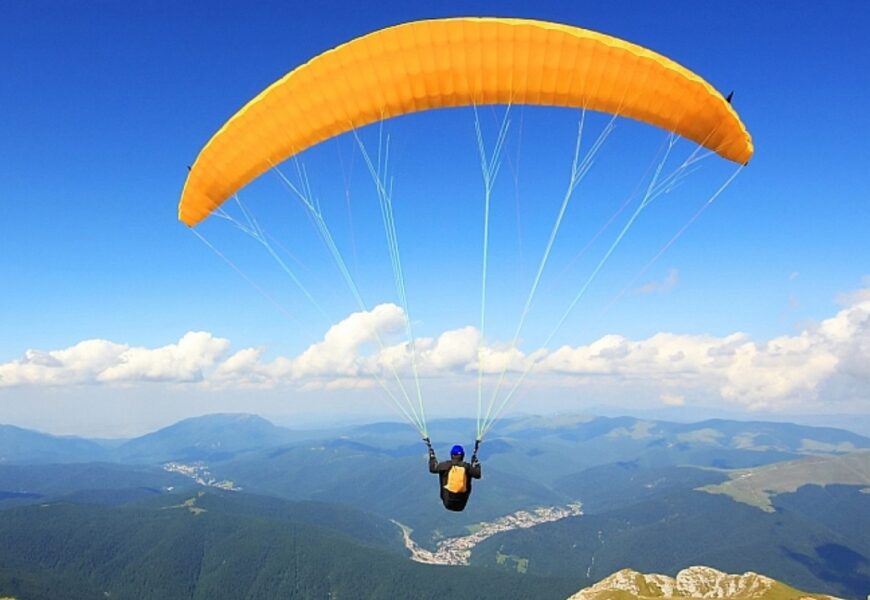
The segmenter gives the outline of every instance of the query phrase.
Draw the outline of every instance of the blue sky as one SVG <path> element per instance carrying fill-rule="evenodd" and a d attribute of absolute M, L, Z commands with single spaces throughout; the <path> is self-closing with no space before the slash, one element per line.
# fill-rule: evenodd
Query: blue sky
<path fill-rule="evenodd" d="M 632 284 L 633 276 L 732 170 L 716 157 L 637 225 L 550 346 L 586 347 L 609 333 L 644 341 L 659 333 L 722 338 L 740 331 L 759 346 L 778 336 L 798 337 L 859 299 L 870 271 L 870 171 L 867 152 L 870 51 L 865 40 L 870 11 L 864 3 L 526 2 L 363 3 L 223 2 L 12 2 L 1 2 L 0 69 L 2 217 L 0 224 L 0 366 L 21 363 L 28 349 L 52 353 L 94 338 L 133 348 L 154 349 L 177 343 L 190 330 L 230 341 L 222 357 L 247 347 L 261 350 L 260 363 L 298 355 L 323 338 L 328 326 L 280 275 L 255 243 L 207 222 L 202 230 L 294 316 L 288 319 L 175 220 L 176 206 L 188 165 L 211 134 L 247 100 L 302 61 L 360 34 L 409 20 L 459 15 L 504 15 L 552 20 L 597 30 L 652 48 L 694 70 L 724 92 L 736 90 L 734 104 L 755 139 L 756 157 L 728 190 L 649 271 Z M 420 335 L 432 337 L 467 326 L 478 327 L 481 185 L 469 109 L 405 117 L 385 124 L 393 142 L 397 221 L 413 318 Z M 495 194 L 489 342 L 507 344 L 562 193 L 578 114 L 570 111 L 513 107 L 507 155 L 519 163 L 503 169 Z M 621 202 L 665 137 L 658 131 L 621 121 L 572 207 L 523 339 L 526 354 L 540 345 L 606 244 L 569 267 L 579 248 Z M 395 301 L 372 193 L 351 137 L 324 144 L 302 158 L 370 305 Z M 303 214 L 269 174 L 241 195 L 265 222 L 289 225 L 280 231 L 336 324 L 356 309 Z M 121 393 L 111 385 L 76 380 L 71 386 L 30 384 L 0 387 L 0 421 L 49 426 L 74 431 L 45 397 L 100 398 L 104 410 Z M 819 397 L 845 385 L 825 378 L 808 383 L 793 398 L 812 391 L 814 410 L 861 412 L 870 384 L 850 373 L 848 402 L 827 404 Z M 320 402 L 316 391 L 281 406 L 274 391 L 263 393 L 262 410 L 276 414 Z M 209 409 L 206 399 L 191 408 L 160 412 L 150 423 Z M 126 381 L 145 399 L 158 384 Z M 692 391 L 672 390 L 676 405 L 693 403 Z M 766 410 L 795 410 L 798 399 L 765 405 Z M 493 137 L 496 114 L 483 110 L 484 129 Z M 220 408 L 244 409 L 225 391 Z M 609 309 L 613 295 L 631 283 L 631 291 Z M 593 116 L 589 132 L 596 136 L 605 120 Z M 378 132 L 369 127 L 362 136 L 374 148 Z M 752 403 L 723 401 L 721 406 L 744 409 Z M 103 430 L 112 432 L 114 417 L 105 417 Z M 174 387 L 174 398 L 195 393 Z M 555 396 L 571 396 L 565 382 Z"/>

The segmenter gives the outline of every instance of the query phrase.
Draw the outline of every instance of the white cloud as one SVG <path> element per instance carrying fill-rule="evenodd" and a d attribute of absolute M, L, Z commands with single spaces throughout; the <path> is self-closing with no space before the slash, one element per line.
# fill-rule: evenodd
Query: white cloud
<path fill-rule="evenodd" d="M 477 360 L 477 349 L 480 339 L 479 331 L 475 327 L 468 326 L 463 328 L 444 332 L 429 350 L 425 351 L 422 356 L 427 366 L 435 372 L 444 371 L 462 371 Z"/>
<path fill-rule="evenodd" d="M 634 341 L 618 336 L 606 336 L 587 346 L 558 349 L 542 360 L 537 370 L 573 374 L 579 376 L 609 374 L 615 381 L 642 380 L 648 385 L 672 386 L 676 383 L 694 387 L 700 386 L 718 395 L 727 402 L 753 409 L 782 409 L 808 403 L 833 402 L 834 398 L 820 398 L 820 388 L 842 377 L 870 381 L 870 296 L 858 291 L 847 298 L 852 302 L 834 316 L 793 336 L 781 336 L 765 342 L 753 342 L 747 335 L 738 333 L 723 337 L 677 335 L 661 333 L 644 340 Z"/>
<path fill-rule="evenodd" d="M 229 340 L 214 337 L 207 332 L 188 332 L 176 343 L 153 349 L 131 347 L 122 352 L 115 363 L 96 374 L 96 380 L 104 382 L 162 381 L 177 382 L 200 381 L 204 371 L 214 366 L 230 347 Z"/>
<path fill-rule="evenodd" d="M 266 369 L 262 368 L 261 364 L 263 349 L 253 348 L 245 348 L 234 353 L 216 367 L 209 377 L 210 381 L 217 385 L 225 384 L 231 386 L 237 386 L 263 384 L 268 382 L 269 375 Z M 273 368 L 273 372 L 277 370 Z"/>
<path fill-rule="evenodd" d="M 217 338 L 206 332 L 188 332 L 176 343 L 153 349 L 133 347 L 104 340 L 86 340 L 65 349 L 46 352 L 29 349 L 21 359 L 0 365 L 0 387 L 27 385 L 47 385 L 51 386 L 101 383 L 125 383 L 149 381 L 196 381 L 202 379 L 204 372 L 217 364 L 230 345 L 229 340 Z"/>
<path fill-rule="evenodd" d="M 504 370 L 516 376 L 528 371 L 530 385 L 578 388 L 591 383 L 646 390 L 650 398 L 671 406 L 689 404 L 688 398 L 703 397 L 746 408 L 775 410 L 797 407 L 810 403 L 829 404 L 866 392 L 870 378 L 870 288 L 844 296 L 845 305 L 835 315 L 796 334 L 758 342 L 743 333 L 717 336 L 660 333 L 638 341 L 617 335 L 607 335 L 587 345 L 542 349 L 529 353 L 504 345 L 482 343 L 479 330 L 470 326 L 447 331 L 434 338 L 418 338 L 416 368 L 421 377 L 465 385 L 476 377 L 479 368 L 493 379 Z M 87 340 L 65 349 L 53 351 L 28 350 L 21 359 L 0 365 L 0 386 L 59 386 L 81 384 L 126 384 L 158 381 L 228 388 L 291 386 L 303 390 L 368 389 L 399 377 L 407 381 L 411 376 L 413 355 L 409 344 L 395 341 L 404 338 L 404 313 L 397 305 L 382 304 L 369 311 L 354 313 L 328 330 L 323 339 L 296 356 L 267 359 L 263 348 L 246 348 L 230 353 L 230 341 L 205 332 L 188 332 L 176 343 L 156 348 L 133 347 L 104 340 Z"/>
<path fill-rule="evenodd" d="M 329 329 L 322 341 L 314 344 L 292 361 L 292 377 L 296 379 L 323 376 L 352 376 L 360 374 L 362 366 L 359 359 L 362 347 L 367 344 L 383 344 L 385 337 L 400 331 L 404 328 L 405 321 L 403 310 L 394 304 L 382 304 L 367 312 L 356 312 Z M 401 361 L 401 349 L 386 347 L 380 352 L 386 362 Z"/>

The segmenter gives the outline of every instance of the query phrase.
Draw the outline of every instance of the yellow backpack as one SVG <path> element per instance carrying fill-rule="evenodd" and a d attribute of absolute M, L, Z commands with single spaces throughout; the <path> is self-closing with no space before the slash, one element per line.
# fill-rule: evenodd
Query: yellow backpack
<path fill-rule="evenodd" d="M 466 480 L 466 470 L 464 466 L 460 465 L 453 465 L 448 473 L 447 483 L 444 487 L 451 493 L 463 493 L 467 491 Z"/>

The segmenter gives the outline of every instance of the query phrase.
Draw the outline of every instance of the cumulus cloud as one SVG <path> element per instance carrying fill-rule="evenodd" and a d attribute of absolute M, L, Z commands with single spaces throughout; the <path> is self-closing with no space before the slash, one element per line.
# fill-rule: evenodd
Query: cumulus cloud
<path fill-rule="evenodd" d="M 477 349 L 480 339 L 479 331 L 475 327 L 468 326 L 463 328 L 444 332 L 431 347 L 422 354 L 427 365 L 434 371 L 463 371 L 477 359 Z"/>
<path fill-rule="evenodd" d="M 188 332 L 176 343 L 153 349 L 134 347 L 128 348 L 120 354 L 114 363 L 96 374 L 97 381 L 106 382 L 149 381 L 197 381 L 202 379 L 204 370 L 208 369 L 217 364 L 219 360 L 229 348 L 230 344 L 229 340 L 214 337 L 207 332 Z"/>
<path fill-rule="evenodd" d="M 399 332 L 404 328 L 405 321 L 403 310 L 394 304 L 382 304 L 367 312 L 354 313 L 328 330 L 323 340 L 312 345 L 292 361 L 291 373 L 293 378 L 298 379 L 308 377 L 333 376 L 352 376 L 360 374 L 364 368 L 359 359 L 361 349 L 364 345 L 374 343 L 381 344 L 386 336 Z M 401 361 L 401 349 L 386 347 L 382 352 L 386 361 Z M 388 356 L 389 352 L 397 356 Z"/>
<path fill-rule="evenodd" d="M 642 381 L 649 386 L 672 387 L 676 384 L 705 388 L 729 402 L 756 409 L 777 409 L 792 403 L 816 398 L 820 385 L 848 369 L 857 377 L 866 377 L 870 368 L 870 346 L 867 342 L 870 329 L 870 304 L 859 304 L 843 310 L 811 331 L 804 331 L 795 336 L 782 336 L 762 343 L 754 342 L 745 334 L 737 333 L 723 337 L 680 335 L 661 333 L 644 340 L 633 341 L 620 336 L 606 336 L 587 346 L 561 348 L 549 354 L 535 366 L 538 373 L 553 372 L 578 376 L 607 375 L 617 382 Z M 675 404 L 673 392 L 660 397 L 664 403 Z"/>
<path fill-rule="evenodd" d="M 217 364 L 230 345 L 229 340 L 217 338 L 206 332 L 188 332 L 176 343 L 153 349 L 134 347 L 105 340 L 85 340 L 65 349 L 46 352 L 35 350 L 28 350 L 21 359 L 0 365 L 0 387 L 27 385 L 67 385 L 101 383 L 126 383 L 150 381 L 179 381 L 186 382 L 202 380 L 204 372 Z"/>
<path fill-rule="evenodd" d="M 724 336 L 661 333 L 636 341 L 620 335 L 606 335 L 588 344 L 524 352 L 519 349 L 482 340 L 479 330 L 471 326 L 445 331 L 436 337 L 416 339 L 414 349 L 404 341 L 405 316 L 401 308 L 390 303 L 352 314 L 328 330 L 323 338 L 296 356 L 267 359 L 264 348 L 244 348 L 230 352 L 230 342 L 206 332 L 189 332 L 175 343 L 156 348 L 133 347 L 104 340 L 87 340 L 60 351 L 28 350 L 20 359 L 0 365 L 0 387 L 31 385 L 118 384 L 145 382 L 168 382 L 223 387 L 269 387 L 288 385 L 304 390 L 338 390 L 366 388 L 411 377 L 414 367 L 420 376 L 464 384 L 476 378 L 479 369 L 493 379 L 505 370 L 515 376 L 528 372 L 530 384 L 579 387 L 592 382 L 614 386 L 640 386 L 666 406 L 685 406 L 697 393 L 746 408 L 776 410 L 808 402 L 834 402 L 839 397 L 865 393 L 870 379 L 870 288 L 843 297 L 844 305 L 835 315 L 796 334 L 758 342 L 739 332 Z"/>

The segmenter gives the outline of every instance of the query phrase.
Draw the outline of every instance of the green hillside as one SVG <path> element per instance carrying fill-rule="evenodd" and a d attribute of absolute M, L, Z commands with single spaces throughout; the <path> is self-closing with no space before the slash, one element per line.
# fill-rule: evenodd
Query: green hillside
<path fill-rule="evenodd" d="M 714 494 L 725 494 L 740 502 L 755 506 L 771 513 L 774 509 L 770 497 L 786 492 L 792 492 L 804 485 L 810 484 L 823 486 L 837 484 L 870 486 L 870 451 L 860 451 L 840 456 L 810 457 L 756 468 L 732 471 L 728 473 L 730 479 L 722 483 L 700 487 L 699 490 Z"/>
<path fill-rule="evenodd" d="M 582 500 L 584 513 L 591 514 L 606 512 L 634 504 L 640 501 L 723 481 L 727 477 L 723 473 L 709 469 L 687 466 L 643 467 L 640 461 L 630 461 L 594 467 L 566 477 L 556 482 L 555 488 L 567 496 Z"/>
<path fill-rule="evenodd" d="M 158 466 L 138 466 L 93 462 L 72 464 L 22 465 L 0 465 L 0 490 L 28 492 L 50 497 L 86 490 L 111 489 L 120 489 L 134 487 L 146 487 L 159 488 L 192 484 L 189 478 L 173 473 L 168 472 Z"/>
<path fill-rule="evenodd" d="M 475 483 L 472 500 L 465 512 L 452 514 L 445 512 L 440 501 L 438 478 L 428 472 L 425 449 L 421 444 L 415 456 L 392 456 L 387 452 L 361 444 L 344 441 L 331 441 L 315 444 L 284 448 L 216 466 L 211 469 L 218 477 L 235 480 L 247 491 L 293 499 L 308 499 L 342 503 L 398 520 L 415 529 L 417 542 L 426 545 L 428 533 L 437 531 L 440 535 L 455 535 L 467 532 L 465 527 L 484 520 L 490 520 L 529 506 L 562 504 L 567 500 L 565 496 L 535 482 L 505 471 L 484 464 L 484 479 Z"/>
<path fill-rule="evenodd" d="M 580 589 L 625 566 L 643 572 L 673 574 L 688 566 L 700 563 L 728 572 L 760 571 L 795 587 L 863 600 L 870 585 L 870 538 L 864 533 L 870 530 L 870 496 L 851 486 L 804 486 L 794 493 L 777 496 L 773 502 L 783 510 L 768 514 L 724 496 L 689 491 L 675 492 L 610 511 L 567 519 L 526 530 L 515 530 L 483 541 L 472 553 L 471 564 L 514 571 L 519 560 L 525 561 L 528 574 L 575 577 Z M 513 557 L 508 562 L 502 556 Z"/>
<path fill-rule="evenodd" d="M 400 531 L 391 521 L 370 512 L 362 511 L 346 505 L 309 501 L 289 501 L 278 498 L 242 493 L 227 492 L 216 489 L 199 489 L 194 496 L 193 505 L 199 510 L 226 515 L 230 517 L 250 517 L 307 524 L 330 530 L 349 537 L 361 544 L 391 550 L 403 556 L 406 554 Z M 170 502 L 165 496 L 140 502 L 134 507 L 161 510 Z"/>
<path fill-rule="evenodd" d="M 102 597 L 148 599 L 328 598 L 442 598 L 446 595 L 465 598 L 564 598 L 573 590 L 564 580 L 514 576 L 476 570 L 419 565 L 396 552 L 364 545 L 343 534 L 312 525 L 263 516 L 244 516 L 222 510 L 220 497 L 216 495 L 203 502 L 201 498 L 185 498 L 203 510 L 193 512 L 183 496 L 161 507 L 103 507 L 67 504 L 22 507 L 4 511 L 0 520 L 0 596 L 73 599 Z"/>

